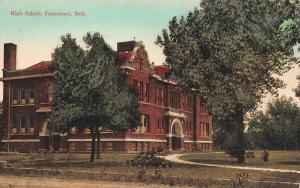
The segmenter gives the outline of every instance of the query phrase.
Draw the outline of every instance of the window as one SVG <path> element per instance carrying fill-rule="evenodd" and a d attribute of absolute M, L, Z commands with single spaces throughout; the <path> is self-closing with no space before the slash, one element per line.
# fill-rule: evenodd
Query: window
<path fill-rule="evenodd" d="M 25 101 L 26 98 L 25 89 L 21 89 L 21 104 L 26 104 L 26 99 Z"/>
<path fill-rule="evenodd" d="M 200 99 L 200 113 L 206 113 L 206 108 L 207 108 L 205 99 L 202 97 Z"/>
<path fill-rule="evenodd" d="M 106 145 L 106 151 L 112 151 L 113 149 L 113 147 L 112 142 L 107 142 Z"/>
<path fill-rule="evenodd" d="M 179 109 L 180 107 L 180 94 L 176 92 L 171 92 L 171 107 L 174 108 Z"/>
<path fill-rule="evenodd" d="M 189 95 L 187 98 L 187 105 L 188 109 L 191 109 L 192 107 L 192 95 Z"/>
<path fill-rule="evenodd" d="M 149 126 L 149 115 L 144 115 L 144 132 L 148 132 Z"/>
<path fill-rule="evenodd" d="M 139 100 L 142 101 L 144 96 L 144 92 L 143 94 L 144 90 L 143 83 L 144 82 L 140 81 L 138 83 L 138 87 L 139 91 L 138 89 L 139 95 Z"/>
<path fill-rule="evenodd" d="M 19 121 L 17 117 L 18 116 L 13 116 L 12 129 L 12 133 L 14 134 L 18 133 L 19 127 L 20 123 L 19 125 Z"/>
<path fill-rule="evenodd" d="M 209 123 L 206 123 L 206 136 L 210 136 L 210 128 Z"/>
<path fill-rule="evenodd" d="M 13 89 L 13 104 L 19 104 L 20 103 L 19 92 L 17 89 Z"/>
<path fill-rule="evenodd" d="M 30 90 L 29 89 L 25 89 L 25 103 L 28 104 L 29 102 L 29 100 L 30 96 L 29 98 L 30 92 Z"/>
<path fill-rule="evenodd" d="M 145 93 L 144 91 L 145 94 L 143 100 L 143 101 L 148 102 L 149 102 L 149 85 L 147 82 L 145 85 Z"/>
<path fill-rule="evenodd" d="M 53 100 L 53 84 L 49 84 L 48 87 L 48 102 L 52 102 Z"/>
<path fill-rule="evenodd" d="M 19 90 L 17 89 L 13 89 L 12 99 L 13 99 L 12 101 L 13 105 L 20 104 L 34 104 L 34 93 L 32 89 L 23 89 Z"/>
<path fill-rule="evenodd" d="M 139 101 L 149 102 L 149 92 L 150 94 L 149 87 L 149 83 L 144 83 L 141 81 L 133 80 L 133 87 L 138 91 L 139 95 Z"/>
<path fill-rule="evenodd" d="M 13 116 L 12 124 L 12 128 L 11 133 L 13 134 L 22 133 L 33 133 L 34 131 L 34 122 L 33 117 L 29 116 L 22 115 L 24 116 Z"/>
<path fill-rule="evenodd" d="M 28 118 L 29 126 L 29 133 L 33 133 L 34 131 L 34 122 L 33 117 L 29 116 Z"/>
<path fill-rule="evenodd" d="M 163 116 L 162 121 L 162 127 L 161 125 L 162 129 L 162 133 L 164 133 L 165 122 L 165 118 Z"/>
<path fill-rule="evenodd" d="M 86 145 L 86 151 L 91 151 L 91 142 L 87 142 Z"/>
<path fill-rule="evenodd" d="M 161 129 L 160 128 L 160 118 L 158 118 L 157 121 L 157 130 Z"/>
<path fill-rule="evenodd" d="M 21 129 L 20 133 L 26 133 L 26 129 L 27 125 L 26 118 L 25 116 L 21 116 L 21 120 L 20 125 L 21 123 Z"/>
<path fill-rule="evenodd" d="M 148 132 L 149 126 L 149 115 L 141 115 L 141 125 L 137 127 L 137 130 L 136 128 L 135 132 L 139 132 L 144 133 Z"/>
<path fill-rule="evenodd" d="M 185 133 L 187 136 L 188 132 L 188 121 L 186 121 L 184 122 L 185 128 Z"/>
<path fill-rule="evenodd" d="M 76 144 L 73 142 L 71 142 L 70 145 L 70 151 L 73 152 L 76 150 Z"/>
<path fill-rule="evenodd" d="M 29 95 L 29 102 L 30 104 L 34 104 L 35 100 L 35 98 L 34 91 L 31 89 L 30 88 Z"/>
<path fill-rule="evenodd" d="M 164 106 L 164 90 L 161 88 L 157 88 L 159 87 L 155 88 L 155 104 L 159 106 Z"/>

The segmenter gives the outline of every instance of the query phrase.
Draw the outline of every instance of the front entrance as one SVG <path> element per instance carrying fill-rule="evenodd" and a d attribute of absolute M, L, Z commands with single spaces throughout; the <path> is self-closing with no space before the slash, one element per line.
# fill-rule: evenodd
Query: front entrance
<path fill-rule="evenodd" d="M 171 132 L 170 136 L 171 136 L 169 141 L 171 142 L 169 146 L 171 146 L 170 151 L 178 150 L 182 150 L 183 148 L 183 132 L 181 124 L 179 120 L 177 119 L 176 119 L 172 122 L 171 127 Z"/>

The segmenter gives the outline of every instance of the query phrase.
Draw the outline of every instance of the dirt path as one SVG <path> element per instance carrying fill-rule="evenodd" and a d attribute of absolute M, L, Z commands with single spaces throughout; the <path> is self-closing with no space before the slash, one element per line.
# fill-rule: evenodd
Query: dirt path
<path fill-rule="evenodd" d="M 159 187 L 164 188 L 170 188 L 170 186 L 160 185 L 148 185 L 140 183 L 120 182 L 97 181 L 83 180 L 69 180 L 54 178 L 44 178 L 30 177 L 8 176 L 0 176 L 0 188 L 120 188 L 120 187 L 124 188 L 128 187 L 133 188 L 141 188 L 145 187 L 150 188 L 155 188 Z"/>
<path fill-rule="evenodd" d="M 239 169 L 250 170 L 265 171 L 276 172 L 291 173 L 295 173 L 300 174 L 300 171 L 295 170 L 279 169 L 266 168 L 252 167 L 241 166 L 225 165 L 214 164 L 202 163 L 187 161 L 178 158 L 181 156 L 186 155 L 188 154 L 173 154 L 165 157 L 165 159 L 175 163 L 187 164 L 203 166 L 214 167 L 224 168 Z"/>

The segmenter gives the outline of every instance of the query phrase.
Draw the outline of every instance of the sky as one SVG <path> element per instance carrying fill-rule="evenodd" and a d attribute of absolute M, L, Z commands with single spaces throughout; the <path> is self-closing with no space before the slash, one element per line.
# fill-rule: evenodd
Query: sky
<path fill-rule="evenodd" d="M 174 16 L 185 16 L 189 10 L 199 7 L 200 0 L 101 0 L 25 0 L 0 0 L 0 67 L 3 68 L 3 44 L 10 42 L 17 44 L 17 69 L 25 68 L 44 60 L 51 60 L 51 54 L 56 46 L 60 46 L 60 36 L 70 32 L 80 45 L 84 46 L 82 38 L 87 32 L 100 32 L 109 45 L 116 50 L 117 42 L 130 40 L 143 41 L 148 52 L 150 61 L 158 65 L 164 62 L 165 58 L 160 48 L 154 44 L 157 35 L 160 34 L 163 28 L 167 28 L 169 20 Z M 292 89 L 297 86 L 296 74 L 300 74 L 300 69 L 297 66 L 281 78 L 287 83 L 286 89 L 280 90 L 280 95 L 290 96 L 294 96 Z M 44 11 L 53 12 L 70 12 L 74 15 L 74 12 L 83 12 L 85 16 L 45 16 Z M 26 11 L 41 12 L 43 16 L 25 16 Z M 11 15 L 11 11 L 22 12 L 23 16 L 15 16 Z M 2 100 L 2 83 L 0 86 L 0 100 Z M 264 99 L 265 103 L 272 98 L 269 96 Z M 300 104 L 299 100 L 295 98 L 298 104 Z M 2 71 L 0 75 L 2 78 Z"/>

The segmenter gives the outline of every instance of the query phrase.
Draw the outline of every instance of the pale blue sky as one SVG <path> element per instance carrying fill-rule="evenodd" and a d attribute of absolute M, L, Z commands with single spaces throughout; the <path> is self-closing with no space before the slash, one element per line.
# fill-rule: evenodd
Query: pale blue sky
<path fill-rule="evenodd" d="M 115 49 L 117 41 L 123 41 L 132 40 L 134 36 L 137 41 L 142 40 L 144 43 L 149 54 L 149 59 L 157 64 L 161 64 L 165 59 L 160 48 L 154 44 L 157 34 L 160 34 L 162 29 L 167 27 L 170 19 L 174 16 L 179 16 L 186 15 L 188 11 L 193 9 L 199 6 L 200 0 L 97 0 L 23 0 L 0 0 L 0 58 L 1 60 L 0 67 L 3 68 L 3 44 L 9 42 L 18 44 L 17 69 L 25 68 L 43 60 L 51 60 L 51 54 L 56 46 L 60 44 L 60 36 L 70 32 L 82 46 L 82 36 L 89 32 L 100 32 L 108 43 Z M 83 11 L 87 15 L 84 17 L 52 17 L 40 16 L 36 17 L 22 16 L 18 17 L 10 15 L 12 11 L 42 11 L 55 11 L 66 12 Z M 298 66 L 283 77 L 283 78 L 288 85 L 286 89 L 280 90 L 280 95 L 294 96 L 292 89 L 297 86 L 296 75 L 300 73 Z M 2 98 L 2 83 L 0 86 L 0 101 Z M 271 97 L 267 97 L 264 101 L 268 101 Z"/>
<path fill-rule="evenodd" d="M 68 32 L 72 34 L 80 44 L 83 35 L 88 31 L 95 32 L 99 32 L 104 35 L 106 41 L 115 49 L 117 41 L 123 41 L 135 39 L 144 41 L 147 49 L 150 55 L 150 60 L 159 64 L 165 60 L 160 50 L 154 43 L 156 36 L 168 25 L 168 21 L 174 16 L 186 15 L 187 11 L 192 9 L 199 5 L 199 0 L 167 0 L 163 1 L 155 0 L 148 1 L 138 0 L 128 0 L 130 1 L 120 0 L 85 1 L 83 0 L 71 1 L 51 0 L 53 1 L 31 0 L 27 1 L 15 0 L 0 0 L 0 43 L 13 42 L 18 45 L 18 68 L 22 68 L 40 61 L 50 59 L 50 54 L 60 41 L 60 36 Z M 22 16 L 18 17 L 9 15 L 12 10 L 21 11 L 71 11 L 82 11 L 86 13 L 85 17 L 57 17 L 35 16 L 37 17 Z"/>

